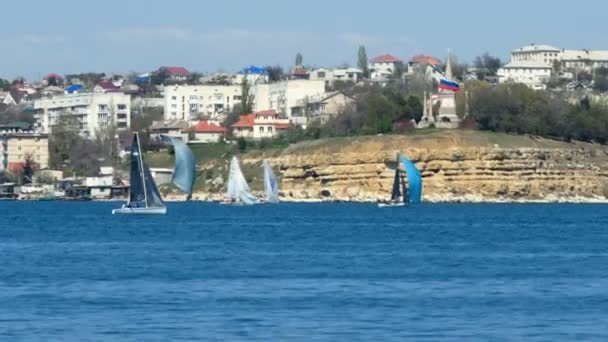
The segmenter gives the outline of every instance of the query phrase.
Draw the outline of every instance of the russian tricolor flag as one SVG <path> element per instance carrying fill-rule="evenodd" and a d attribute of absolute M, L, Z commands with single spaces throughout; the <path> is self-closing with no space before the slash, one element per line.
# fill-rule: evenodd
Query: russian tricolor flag
<path fill-rule="evenodd" d="M 448 90 L 456 92 L 458 92 L 460 87 L 459 88 L 459 84 L 456 82 L 445 79 L 441 79 L 439 85 L 439 89 Z"/>

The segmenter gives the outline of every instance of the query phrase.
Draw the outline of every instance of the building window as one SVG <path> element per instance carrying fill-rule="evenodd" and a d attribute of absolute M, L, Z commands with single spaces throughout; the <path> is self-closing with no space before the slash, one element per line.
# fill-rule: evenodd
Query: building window
<path fill-rule="evenodd" d="M 100 112 L 104 112 L 108 110 L 108 105 L 102 104 L 101 103 L 98 107 L 98 108 Z"/>
<path fill-rule="evenodd" d="M 22 147 L 20 146 L 18 146 L 18 151 L 21 151 L 22 149 Z"/>
<path fill-rule="evenodd" d="M 264 132 L 264 128 L 265 127 L 261 126 L 259 128 L 260 133 L 263 133 Z"/>
<path fill-rule="evenodd" d="M 171 99 L 172 100 L 177 100 L 177 97 L 176 96 L 172 96 Z"/>
<path fill-rule="evenodd" d="M 126 107 L 128 107 L 124 104 L 118 104 L 117 107 L 118 110 L 126 110 Z"/>

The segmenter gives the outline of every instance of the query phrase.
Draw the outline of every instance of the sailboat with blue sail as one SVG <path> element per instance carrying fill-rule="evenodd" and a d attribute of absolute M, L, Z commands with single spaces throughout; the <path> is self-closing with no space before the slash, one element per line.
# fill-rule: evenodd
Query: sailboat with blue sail
<path fill-rule="evenodd" d="M 187 196 L 187 200 L 191 199 L 196 176 L 196 160 L 192 151 L 184 142 L 179 139 L 171 137 L 162 137 L 168 140 L 173 145 L 175 156 L 175 165 L 172 178 L 172 183 L 183 193 Z"/>
<path fill-rule="evenodd" d="M 382 208 L 389 207 L 401 207 L 405 206 L 409 203 L 421 203 L 422 187 L 422 178 L 420 173 L 413 162 L 398 153 L 397 162 L 391 195 L 391 199 L 385 203 L 379 203 L 378 206 Z M 400 164 L 403 165 L 405 174 L 407 177 L 407 188 L 405 182 L 402 176 L 402 172 L 400 168 Z"/>
<path fill-rule="evenodd" d="M 262 165 L 264 175 L 265 203 L 271 203 L 275 204 L 279 202 L 278 184 L 277 179 L 268 160 L 263 160 Z"/>
<path fill-rule="evenodd" d="M 112 211 L 113 214 L 166 214 L 166 207 L 163 201 L 150 171 L 144 160 L 141 148 L 138 134 L 134 133 L 130 157 L 131 161 L 129 197 L 128 202 L 120 208 Z"/>

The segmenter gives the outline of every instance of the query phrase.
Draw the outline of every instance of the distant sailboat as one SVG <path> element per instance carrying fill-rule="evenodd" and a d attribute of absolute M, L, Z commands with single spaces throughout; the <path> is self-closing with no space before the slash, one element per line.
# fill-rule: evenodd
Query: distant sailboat
<path fill-rule="evenodd" d="M 265 202 L 270 203 L 279 203 L 278 185 L 276 177 L 273 172 L 272 168 L 267 160 L 264 160 L 262 164 L 263 169 L 264 173 L 264 186 L 266 198 L 265 197 Z"/>
<path fill-rule="evenodd" d="M 222 204 L 229 204 L 252 205 L 258 202 L 255 196 L 252 194 L 248 184 L 240 168 L 237 157 L 233 157 L 230 163 L 229 177 L 226 197 Z"/>
<path fill-rule="evenodd" d="M 167 137 L 173 146 L 175 154 L 175 165 L 172 179 L 172 183 L 182 192 L 187 195 L 187 200 L 190 200 L 192 195 L 194 183 L 196 178 L 196 160 L 190 148 L 183 142 L 179 139 Z"/>
<path fill-rule="evenodd" d="M 113 210 L 112 214 L 166 214 L 166 207 L 161 197 L 148 166 L 145 164 L 141 150 L 138 134 L 134 133 L 133 141 L 131 147 L 131 158 L 130 181 L 129 197 L 128 201 L 122 208 Z"/>
<path fill-rule="evenodd" d="M 385 207 L 400 207 L 404 206 L 408 203 L 420 203 L 422 190 L 422 179 L 420 173 L 413 163 L 402 155 L 398 155 L 397 162 L 390 201 L 387 203 L 379 203 L 378 206 L 382 208 Z M 408 181 L 408 186 L 407 189 L 401 175 L 401 171 L 399 167 L 399 161 L 403 164 Z"/>

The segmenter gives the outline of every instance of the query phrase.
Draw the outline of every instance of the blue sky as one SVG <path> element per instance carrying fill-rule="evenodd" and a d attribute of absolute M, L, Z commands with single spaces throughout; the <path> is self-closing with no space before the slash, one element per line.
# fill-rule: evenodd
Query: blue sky
<path fill-rule="evenodd" d="M 562 48 L 608 49 L 608 37 L 603 15 L 608 12 L 608 3 L 603 1 L 577 0 L 575 11 L 571 2 L 537 0 L 501 2 L 474 0 L 466 1 L 406 1 L 402 0 L 356 1 L 223 0 L 219 1 L 173 0 L 169 1 L 107 0 L 97 2 L 65 0 L 31 0 L 26 4 L 15 1 L 4 3 L 0 39 L 3 53 L 0 59 L 0 77 L 11 78 L 18 76 L 36 78 L 51 72 L 66 73 L 92 71 L 115 72 L 147 71 L 162 65 L 180 65 L 195 71 L 233 71 L 247 65 L 291 65 L 297 52 L 303 53 L 305 64 L 330 66 L 344 63 L 355 64 L 357 45 L 365 44 L 370 57 L 388 52 L 404 59 L 419 53 L 431 54 L 443 58 L 448 47 L 463 61 L 469 61 L 486 51 L 507 59 L 510 50 L 533 42 L 550 44 Z"/>

